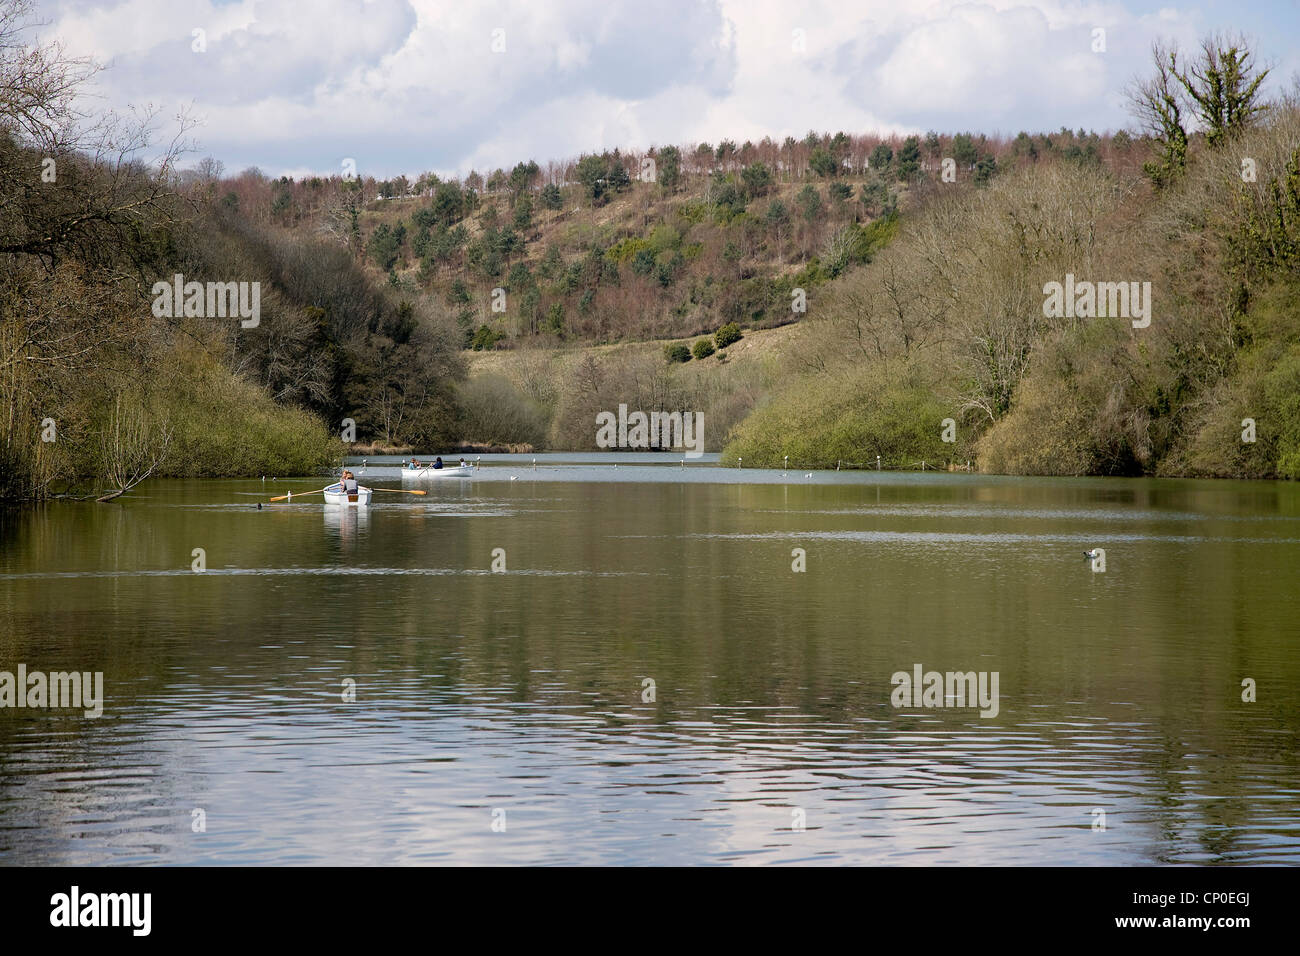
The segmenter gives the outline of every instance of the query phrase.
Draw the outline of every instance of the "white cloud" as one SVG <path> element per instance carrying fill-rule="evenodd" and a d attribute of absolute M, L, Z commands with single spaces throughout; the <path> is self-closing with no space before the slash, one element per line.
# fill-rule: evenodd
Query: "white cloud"
<path fill-rule="evenodd" d="M 603 0 L 413 0 L 409 5 L 395 0 L 242 0 L 230 4 L 203 0 L 70 0 L 52 3 L 46 35 L 59 36 L 71 49 L 113 62 L 101 81 L 109 103 L 155 102 L 168 113 L 189 102 L 207 121 L 198 133 L 202 152 L 217 155 L 231 168 L 254 163 L 271 173 L 310 168 L 330 173 L 346 155 L 374 174 L 508 166 L 521 159 L 565 158 L 592 149 L 794 135 L 815 130 L 971 129 L 989 132 L 1084 126 L 1109 129 L 1125 122 L 1119 91 L 1144 66 L 1151 38 L 1166 33 L 1192 39 L 1200 28 L 1199 17 L 1170 8 L 1135 14 L 1123 4 L 1045 0 L 921 3 L 764 0 L 682 0 L 668 4 L 619 5 Z M 191 53 L 191 29 L 207 30 L 207 53 Z M 1091 52 L 1091 30 L 1107 29 L 1107 52 Z M 493 30 L 501 30 L 506 52 L 492 53 Z"/>

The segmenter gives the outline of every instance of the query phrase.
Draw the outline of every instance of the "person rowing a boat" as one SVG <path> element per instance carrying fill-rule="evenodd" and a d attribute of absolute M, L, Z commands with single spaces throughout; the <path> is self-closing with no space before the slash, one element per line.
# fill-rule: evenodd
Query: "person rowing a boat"
<path fill-rule="evenodd" d="M 445 466 L 440 456 L 437 456 L 433 466 L 434 469 L 441 469 Z"/>
<path fill-rule="evenodd" d="M 348 470 L 344 470 L 340 480 L 341 489 L 345 494 L 354 495 L 358 493 L 358 483 L 353 473 Z"/>

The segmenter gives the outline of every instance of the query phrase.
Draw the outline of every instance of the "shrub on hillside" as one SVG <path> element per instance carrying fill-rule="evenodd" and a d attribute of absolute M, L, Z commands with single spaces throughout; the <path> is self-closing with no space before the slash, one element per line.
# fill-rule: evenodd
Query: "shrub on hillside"
<path fill-rule="evenodd" d="M 692 354 L 698 361 L 708 357 L 714 353 L 715 349 L 711 341 L 707 337 L 696 341 L 692 348 Z"/>
<path fill-rule="evenodd" d="M 670 363 L 683 363 L 689 361 L 691 357 L 691 351 L 685 344 L 679 343 L 674 343 L 669 345 L 665 346 L 664 351 L 665 359 Z"/>
<path fill-rule="evenodd" d="M 492 350 L 501 339 L 505 338 L 505 334 L 495 330 L 485 324 L 479 327 L 471 339 L 470 346 L 474 351 Z"/>
<path fill-rule="evenodd" d="M 733 322 L 729 322 L 717 330 L 714 337 L 717 348 L 721 349 L 725 348 L 738 341 L 743 337 L 738 325 Z"/>

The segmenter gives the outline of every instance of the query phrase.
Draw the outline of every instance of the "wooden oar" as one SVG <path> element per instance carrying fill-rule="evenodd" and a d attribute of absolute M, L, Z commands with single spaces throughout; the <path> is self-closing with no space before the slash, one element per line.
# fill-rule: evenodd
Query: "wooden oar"
<path fill-rule="evenodd" d="M 299 492 L 298 495 L 306 495 L 324 492 L 329 488 L 333 487 L 333 483 L 332 485 L 311 491 Z M 272 502 L 283 500 L 292 497 L 292 492 L 288 494 L 274 497 L 268 500 Z"/>
<path fill-rule="evenodd" d="M 372 488 L 371 491 L 377 491 L 397 493 L 404 493 L 422 496 L 427 494 L 427 492 L 423 490 L 391 489 L 381 488 Z"/>

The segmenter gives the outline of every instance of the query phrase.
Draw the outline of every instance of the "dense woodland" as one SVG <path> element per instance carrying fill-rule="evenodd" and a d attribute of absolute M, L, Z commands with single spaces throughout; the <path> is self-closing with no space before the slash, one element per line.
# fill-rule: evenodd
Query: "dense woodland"
<path fill-rule="evenodd" d="M 227 175 L 220 162 L 152 141 L 152 123 L 78 114 L 76 97 L 98 67 L 26 40 L 27 4 L 0 0 L 0 465 L 6 499 L 113 494 L 153 475 L 299 474 L 331 463 L 355 441 L 439 451 L 466 441 L 554 448 L 592 448 L 594 412 L 618 407 L 706 412 L 708 447 L 757 465 L 885 461 L 891 468 L 956 461 L 1008 473 L 1296 476 L 1300 469 L 1300 104 L 1294 94 L 1266 103 L 1248 49 L 1219 37 L 1187 56 L 1156 46 L 1151 79 L 1132 88 L 1135 132 L 1056 131 L 996 139 L 969 133 L 893 137 L 811 132 L 801 139 L 685 144 L 442 176 L 379 180 L 349 167 L 330 177 L 273 179 L 254 169 Z M 1043 286 L 1068 274 L 1095 281 L 1151 281 L 1154 313 L 1147 329 L 1119 317 L 1045 318 Z M 155 316 L 151 289 L 179 273 L 189 282 L 260 282 L 262 312 L 255 328 L 230 318 Z M 1242 441 L 1243 419 L 1254 420 L 1255 441 Z M 944 441 L 942 420 L 955 422 L 955 441 Z"/>
<path fill-rule="evenodd" d="M 210 184 L 222 205 L 257 227 L 323 236 L 348 249 L 375 276 L 411 296 L 430 296 L 455 314 L 467 348 L 534 347 L 675 337 L 710 332 L 728 321 L 761 328 L 798 320 L 791 308 L 792 289 L 815 290 L 868 260 L 895 232 L 900 207 L 932 191 L 941 180 L 943 158 L 950 158 L 954 178 L 981 186 L 1001 172 L 1057 159 L 1132 171 L 1142 162 L 1130 136 L 1065 130 L 1002 141 L 967 133 L 886 138 L 810 132 L 801 140 L 667 146 L 640 152 L 613 151 L 545 165 L 522 160 L 512 167 L 445 180 L 430 172 L 411 179 L 342 178 L 270 179 L 254 169 Z"/>
<path fill-rule="evenodd" d="M 1243 44 L 1214 36 L 1189 55 L 1156 45 L 1153 76 L 1130 91 L 1146 157 L 1139 172 L 1090 163 L 1037 163 L 994 178 L 983 188 L 940 194 L 910 215 L 897 238 L 870 266 L 840 281 L 808 319 L 805 336 L 786 359 L 801 372 L 736 429 L 727 453 L 774 465 L 782 455 L 826 466 L 837 458 L 868 463 L 878 454 L 897 467 L 971 460 L 984 471 L 1026 474 L 1187 475 L 1300 478 L 1300 85 L 1270 104 L 1257 95 L 1264 76 Z M 1044 286 L 1069 274 L 1090 281 L 1149 281 L 1153 287 L 1150 325 L 1139 329 L 1127 317 L 1047 317 Z M 943 442 L 942 419 L 955 422 L 955 442 Z"/>

